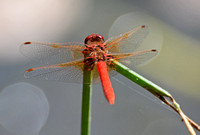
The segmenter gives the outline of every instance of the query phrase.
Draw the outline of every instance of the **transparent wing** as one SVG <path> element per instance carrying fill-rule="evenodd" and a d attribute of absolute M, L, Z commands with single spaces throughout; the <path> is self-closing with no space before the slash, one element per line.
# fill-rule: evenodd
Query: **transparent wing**
<path fill-rule="evenodd" d="M 84 60 L 83 58 L 72 62 L 62 63 L 54 65 L 45 66 L 41 67 L 37 67 L 29 69 L 25 72 L 24 76 L 27 78 L 32 78 L 42 80 L 53 80 L 67 82 L 80 83 L 82 82 L 83 70 L 82 71 L 84 62 L 82 61 Z"/>
<path fill-rule="evenodd" d="M 84 57 L 82 53 L 82 51 L 85 47 L 86 46 L 82 43 L 76 43 L 78 42 L 70 43 L 52 43 L 34 42 L 25 42 L 24 44 L 20 46 L 20 49 L 21 53 L 32 60 L 36 61 L 38 64 L 38 62 L 43 65 L 52 65 L 56 64 L 69 62 L 74 60 L 79 59 Z"/>
<path fill-rule="evenodd" d="M 118 53 L 114 54 L 114 53 L 112 54 L 113 58 L 117 60 L 122 63 L 128 67 L 132 69 L 137 65 L 145 64 L 155 56 L 158 54 L 158 51 L 153 49 L 154 50 L 148 50 L 140 51 L 132 53 Z"/>
<path fill-rule="evenodd" d="M 78 83 L 82 83 L 83 75 L 84 60 L 83 58 L 72 62 L 62 63 L 54 65 L 50 65 L 46 66 L 32 68 L 27 70 L 24 75 L 26 79 L 27 78 L 31 78 L 39 80 L 54 80 L 63 82 Z M 93 81 L 95 83 L 99 83 L 100 81 L 99 75 L 97 70 L 96 65 L 92 71 Z M 109 68 L 110 70 L 112 69 L 110 68 Z"/>
<path fill-rule="evenodd" d="M 125 53 L 131 53 L 135 51 L 136 51 L 136 50 L 142 42 L 144 38 L 145 38 L 148 33 L 148 27 L 144 25 L 142 26 L 136 27 L 136 28 L 126 33 L 122 34 L 119 35 L 115 37 L 111 37 L 111 38 L 105 41 L 105 45 L 108 51 L 112 53 L 118 52 Z"/>

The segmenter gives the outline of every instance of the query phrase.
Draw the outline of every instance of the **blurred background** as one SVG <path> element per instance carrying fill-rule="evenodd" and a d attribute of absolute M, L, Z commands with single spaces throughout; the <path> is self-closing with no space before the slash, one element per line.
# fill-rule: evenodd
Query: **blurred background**
<path fill-rule="evenodd" d="M 133 70 L 157 84 L 171 93 L 187 115 L 200 125 L 200 92 L 199 88 L 200 84 L 199 78 L 200 74 L 199 66 L 200 48 L 200 2 L 197 0 L 175 0 L 171 1 L 157 0 L 95 0 L 20 0 L 0 0 L 0 6 L 0 91 L 0 134 L 5 135 L 75 135 L 80 134 L 82 84 L 78 84 L 49 81 L 42 81 L 27 79 L 23 77 L 24 71 L 30 68 L 30 61 L 20 53 L 19 48 L 21 44 L 26 41 L 59 42 L 83 42 L 86 36 L 93 33 L 101 34 L 106 39 L 113 35 L 124 32 L 129 28 L 144 24 L 149 26 L 150 32 L 147 38 L 142 44 L 142 48 L 155 48 L 159 50 L 159 55 L 149 63 L 138 67 Z M 97 84 L 93 85 L 92 109 L 92 122 L 91 135 L 100 135 L 104 134 L 115 135 L 151 135 L 160 134 L 164 135 L 173 134 L 189 134 L 184 124 L 179 116 L 169 108 L 143 89 L 120 74 L 111 79 L 116 96 L 116 103 L 112 107 L 108 104 L 103 94 L 101 84 Z"/>

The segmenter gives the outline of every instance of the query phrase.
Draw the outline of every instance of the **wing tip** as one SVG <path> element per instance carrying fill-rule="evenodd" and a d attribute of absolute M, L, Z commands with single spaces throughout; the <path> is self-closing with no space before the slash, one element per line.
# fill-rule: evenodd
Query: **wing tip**
<path fill-rule="evenodd" d="M 34 70 L 34 68 L 33 68 L 26 70 L 26 72 L 30 72 Z"/>
<path fill-rule="evenodd" d="M 156 49 L 152 49 L 151 51 L 156 52 L 157 50 Z"/>
<path fill-rule="evenodd" d="M 24 45 L 31 44 L 33 43 L 29 41 L 30 42 L 24 42 Z"/>
<path fill-rule="evenodd" d="M 24 76 L 27 80 L 28 79 L 31 77 L 28 75 L 26 75 L 35 69 L 33 68 L 29 68 L 31 69 L 26 70 L 24 74 Z"/>

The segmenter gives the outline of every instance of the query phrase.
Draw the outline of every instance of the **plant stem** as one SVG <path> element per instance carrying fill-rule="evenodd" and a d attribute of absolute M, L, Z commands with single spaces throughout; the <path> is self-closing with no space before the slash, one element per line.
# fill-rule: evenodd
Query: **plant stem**
<path fill-rule="evenodd" d="M 198 130 L 199 132 L 200 130 L 200 126 L 193 121 L 183 113 L 180 107 L 180 106 L 175 100 L 170 93 L 165 90 L 152 82 L 148 80 L 142 76 L 138 74 L 122 64 L 115 60 L 111 59 L 111 63 L 110 66 L 115 70 L 129 79 L 147 90 L 150 92 L 162 101 L 167 105 L 170 107 L 180 115 L 186 126 L 191 135 L 197 135 L 192 127 L 192 126 Z M 168 97 L 171 101 L 170 103 L 165 97 Z"/>
<path fill-rule="evenodd" d="M 82 102 L 82 109 L 81 126 L 81 135 L 90 135 L 91 119 L 91 105 L 92 89 L 92 72 L 87 65 L 84 65 L 83 76 L 83 85 Z"/>
<path fill-rule="evenodd" d="M 161 96 L 171 97 L 171 94 L 157 85 L 148 80 L 142 76 L 138 74 L 122 64 L 117 61 L 112 59 L 111 61 L 112 61 L 111 67 L 115 70 L 129 79 L 139 85 L 144 88 L 150 92 L 155 95 L 156 94 L 163 95 Z"/>

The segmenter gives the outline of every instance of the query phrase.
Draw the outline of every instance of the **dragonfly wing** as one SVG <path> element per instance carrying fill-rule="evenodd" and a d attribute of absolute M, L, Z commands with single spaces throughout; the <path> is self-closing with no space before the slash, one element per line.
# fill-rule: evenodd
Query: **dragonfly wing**
<path fill-rule="evenodd" d="M 72 62 L 64 63 L 53 65 L 40 67 L 32 68 L 26 71 L 24 75 L 27 78 L 31 78 L 43 80 L 53 80 L 65 82 L 80 83 L 82 82 L 83 70 L 83 60 L 85 59 L 81 59 Z"/>
<path fill-rule="evenodd" d="M 52 43 L 34 42 L 25 42 L 20 48 L 21 53 L 32 60 L 37 61 L 37 63 L 39 63 L 45 65 L 52 65 L 56 64 L 69 62 L 78 59 L 83 58 L 82 50 L 84 49 L 85 45 L 82 43 L 75 42 L 73 43 Z"/>
<path fill-rule="evenodd" d="M 114 58 L 115 59 L 127 66 L 127 67 L 132 68 L 139 65 L 144 64 L 145 64 L 155 56 L 159 53 L 158 52 L 157 50 L 143 50 L 145 51 L 140 51 L 132 53 L 120 53 L 112 54 L 112 55 Z"/>
<path fill-rule="evenodd" d="M 136 50 L 142 42 L 145 37 L 147 36 L 148 32 L 148 27 L 144 25 L 142 26 L 136 27 L 136 28 L 126 33 L 118 35 L 119 36 L 109 38 L 106 42 L 105 40 L 105 45 L 109 52 L 115 53 L 113 52 L 130 53 L 136 51 Z"/>

